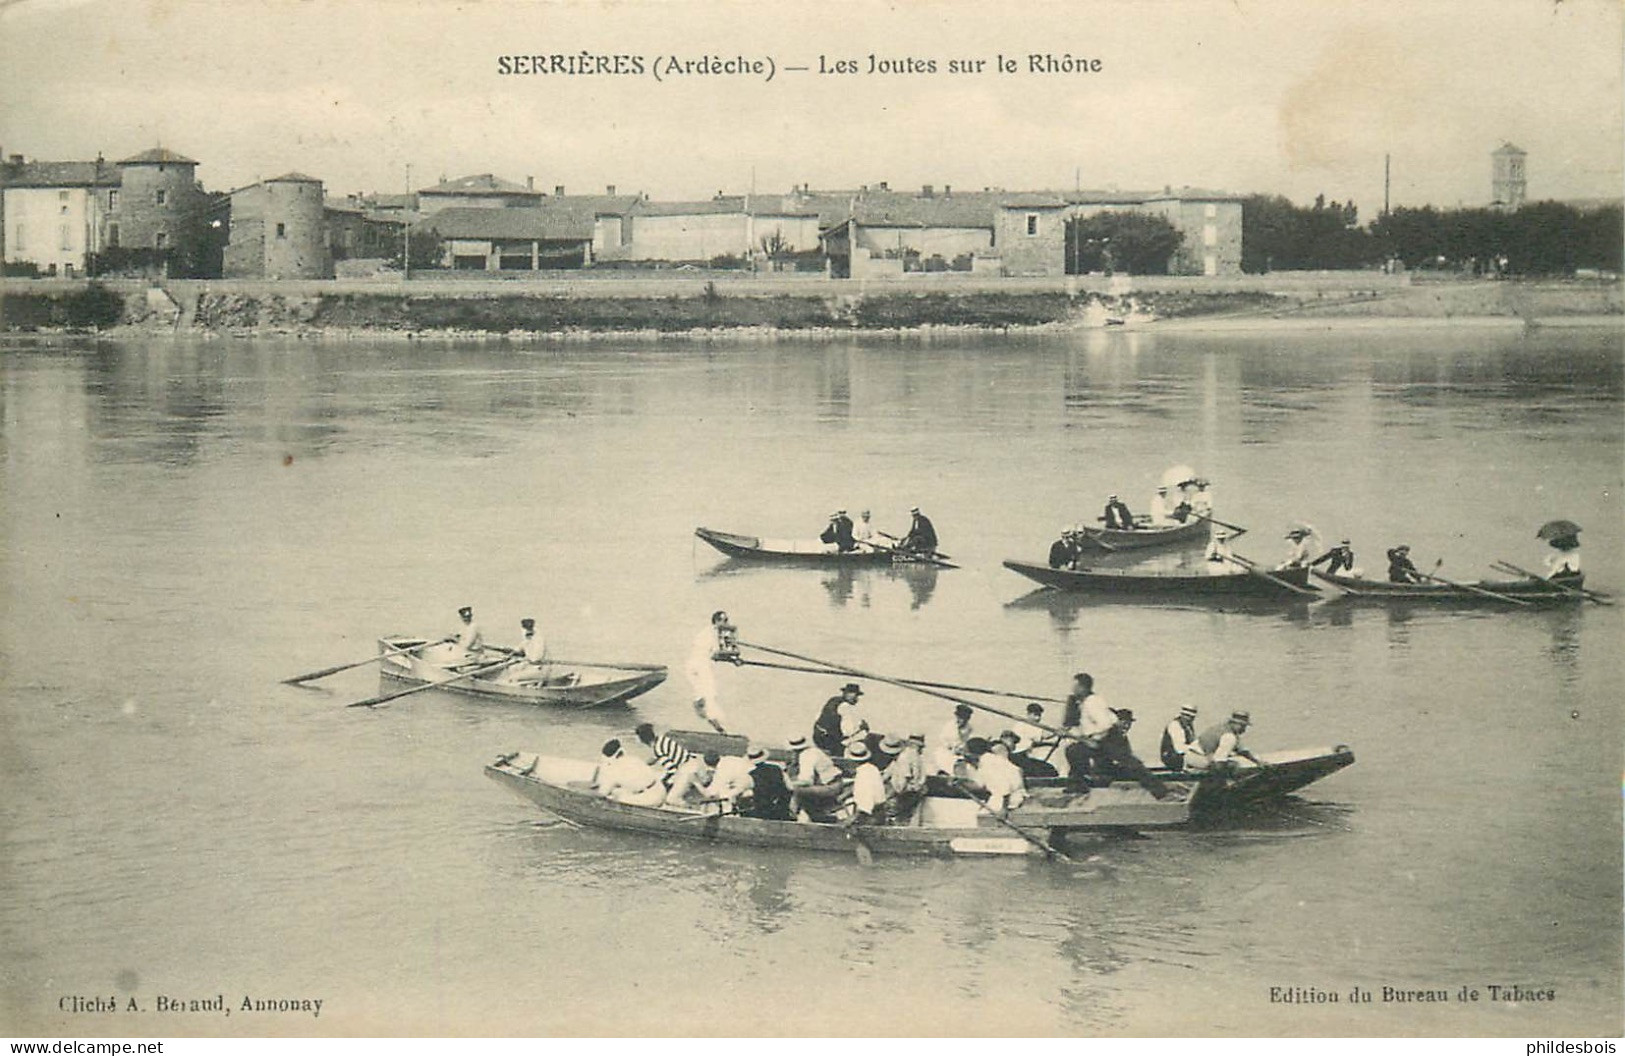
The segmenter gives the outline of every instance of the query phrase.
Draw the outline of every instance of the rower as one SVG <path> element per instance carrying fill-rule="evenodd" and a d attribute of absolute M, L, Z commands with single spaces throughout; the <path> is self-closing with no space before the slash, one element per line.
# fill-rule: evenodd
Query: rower
<path fill-rule="evenodd" d="M 461 623 L 452 646 L 453 654 L 451 664 L 464 664 L 478 661 L 484 650 L 483 633 L 474 619 L 473 607 L 465 606 L 458 610 Z"/>
<path fill-rule="evenodd" d="M 736 811 L 738 801 L 753 790 L 753 782 L 751 774 L 752 764 L 746 756 L 720 756 L 713 761 L 713 753 L 708 753 L 705 759 L 712 772 L 710 782 L 701 793 L 702 800 L 717 802 L 722 813 L 730 813 Z"/>
<path fill-rule="evenodd" d="M 959 704 L 955 706 L 953 719 L 942 728 L 932 752 L 929 768 L 930 772 L 953 774 L 955 764 L 971 734 L 971 718 L 973 710 L 968 704 Z"/>
<path fill-rule="evenodd" d="M 1386 551 L 1389 563 L 1388 580 L 1393 583 L 1422 583 L 1422 576 L 1409 557 L 1410 549 L 1408 545 L 1402 544 Z"/>
<path fill-rule="evenodd" d="M 1172 790 L 1162 781 L 1149 771 L 1133 751 L 1127 735 L 1134 721 L 1134 713 L 1129 709 L 1112 709 L 1114 722 L 1101 738 L 1094 759 L 1095 777 L 1106 781 L 1119 780 L 1135 780 L 1159 801 L 1172 794 Z"/>
<path fill-rule="evenodd" d="M 745 757 L 751 768 L 749 773 L 751 788 L 748 797 L 741 797 L 746 806 L 742 813 L 749 817 L 768 820 L 791 821 L 795 818 L 792 806 L 793 796 L 780 766 L 769 760 L 767 750 L 760 745 L 749 748 Z"/>
<path fill-rule="evenodd" d="M 1117 716 L 1102 697 L 1093 691 L 1094 681 L 1091 674 L 1080 672 L 1074 676 L 1073 692 L 1067 697 L 1065 725 L 1074 738 L 1066 747 L 1065 754 L 1069 766 L 1068 789 L 1074 791 L 1087 791 L 1092 769 L 1102 741 L 1117 721 Z"/>
<path fill-rule="evenodd" d="M 1002 737 L 990 742 L 987 751 L 978 759 L 977 770 L 980 785 L 988 794 L 987 807 L 996 812 L 1021 806 L 1026 797 L 1026 792 L 1023 771 L 1010 759 L 1010 744 Z"/>
<path fill-rule="evenodd" d="M 642 806 L 659 806 L 664 801 L 667 791 L 658 772 L 646 762 L 627 755 L 618 739 L 611 739 L 604 744 L 601 759 L 592 779 L 592 787 L 605 797 L 619 802 Z"/>
<path fill-rule="evenodd" d="M 1172 771 L 1184 770 L 1185 752 L 1198 741 L 1194 723 L 1199 710 L 1194 705 L 1181 706 L 1178 716 L 1168 724 L 1163 733 L 1160 748 L 1160 755 L 1163 765 Z"/>
<path fill-rule="evenodd" d="M 905 552 L 930 555 L 936 552 L 939 540 L 931 521 L 923 514 L 917 505 L 911 508 L 911 524 L 906 536 L 898 543 L 898 549 Z"/>
<path fill-rule="evenodd" d="M 837 807 L 842 789 L 842 775 L 829 755 L 801 734 L 789 739 L 788 747 L 792 755 L 788 776 L 794 816 L 799 820 L 828 821 Z"/>
<path fill-rule="evenodd" d="M 856 550 L 853 523 L 843 508 L 832 513 L 828 524 L 819 537 L 821 542 L 834 545 L 840 554 Z"/>
<path fill-rule="evenodd" d="M 889 799 L 885 783 L 879 769 L 875 764 L 868 746 L 859 741 L 850 748 L 848 757 L 858 763 L 852 779 L 852 801 L 855 813 L 851 820 L 851 824 L 882 824 L 889 819 Z"/>
<path fill-rule="evenodd" d="M 548 664 L 544 637 L 536 632 L 536 622 L 533 618 L 527 617 L 520 620 L 523 636 L 518 652 L 522 662 L 513 666 L 512 675 L 514 681 L 542 684 L 546 682 L 546 671 Z"/>
<path fill-rule="evenodd" d="M 676 769 L 670 781 L 665 805 L 676 807 L 690 807 L 706 799 L 704 791 L 712 782 L 721 757 L 719 752 L 710 752 L 702 756 L 692 755 Z"/>
<path fill-rule="evenodd" d="M 1229 533 L 1221 529 L 1215 530 L 1205 553 L 1207 573 L 1214 575 L 1229 574 L 1230 570 L 1228 566 L 1232 563 L 1233 557 L 1229 544 Z"/>
<path fill-rule="evenodd" d="M 1187 749 L 1184 770 L 1236 769 L 1236 758 L 1245 759 L 1257 767 L 1263 765 L 1255 755 L 1241 745 L 1240 739 L 1250 725 L 1250 714 L 1243 710 L 1235 710 L 1226 722 L 1203 731 L 1196 743 Z"/>
<path fill-rule="evenodd" d="M 677 773 L 687 764 L 696 759 L 695 753 L 691 752 L 669 733 L 656 737 L 653 725 L 649 723 L 641 723 L 635 729 L 636 737 L 651 751 L 653 764 L 661 775 L 663 784 L 669 788 L 674 784 Z"/>
<path fill-rule="evenodd" d="M 1135 527 L 1132 513 L 1116 494 L 1110 494 L 1105 507 L 1102 518 L 1106 528 L 1121 530 L 1131 530 Z"/>
<path fill-rule="evenodd" d="M 1277 571 L 1303 567 L 1309 564 L 1312 552 L 1309 541 L 1311 534 L 1310 530 L 1300 527 L 1294 527 L 1284 537 L 1291 541 L 1287 556 L 1283 562 L 1277 566 Z"/>
<path fill-rule="evenodd" d="M 853 526 L 852 533 L 855 542 L 862 544 L 869 544 L 878 534 L 871 521 L 871 510 L 865 509 L 861 511 L 859 521 Z"/>
<path fill-rule="evenodd" d="M 1209 482 L 1205 480 L 1194 481 L 1196 492 L 1188 497 L 1188 503 L 1191 514 L 1200 517 L 1210 517 L 1213 509 L 1212 495 L 1208 490 Z"/>
<path fill-rule="evenodd" d="M 1345 538 L 1307 564 L 1312 568 L 1326 563 L 1326 573 L 1330 575 L 1346 574 L 1350 576 L 1359 576 L 1354 567 L 1354 556 L 1349 539 Z"/>
<path fill-rule="evenodd" d="M 1075 534 L 1069 527 L 1062 530 L 1058 539 L 1051 546 L 1048 557 L 1049 567 L 1053 569 L 1074 568 L 1080 553 Z"/>

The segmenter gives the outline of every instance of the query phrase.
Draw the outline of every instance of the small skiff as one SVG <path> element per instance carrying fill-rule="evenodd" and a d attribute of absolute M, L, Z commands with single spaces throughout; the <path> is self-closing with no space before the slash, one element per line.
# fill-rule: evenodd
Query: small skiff
<path fill-rule="evenodd" d="M 1154 527 L 1148 524 L 1131 530 L 1100 527 L 1084 527 L 1082 539 L 1084 547 L 1110 552 L 1147 549 L 1183 545 L 1201 545 L 1208 541 L 1210 533 L 1210 521 L 1200 518 L 1192 518 L 1183 523 Z"/>
<path fill-rule="evenodd" d="M 548 665 L 542 672 L 515 664 L 475 677 L 459 677 L 460 671 L 447 663 L 460 656 L 453 644 L 433 644 L 431 639 L 409 636 L 390 636 L 379 639 L 380 651 L 408 650 L 383 656 L 380 667 L 384 676 L 410 684 L 445 683 L 443 690 L 505 702 L 587 708 L 623 703 L 651 690 L 667 678 L 667 668 L 661 665 L 564 661 Z M 504 649 L 487 652 L 487 664 L 501 661 Z"/>
<path fill-rule="evenodd" d="M 1572 593 L 1557 585 L 1536 578 L 1505 581 L 1476 581 L 1469 583 L 1449 584 L 1432 581 L 1417 583 L 1397 583 L 1321 573 L 1317 571 L 1315 577 L 1347 591 L 1341 596 L 1348 601 L 1412 601 L 1480 605 L 1508 604 L 1490 595 L 1499 595 L 1526 603 L 1547 605 L 1572 603 L 1585 600 L 1577 591 L 1583 586 L 1583 576 L 1561 582 L 1576 592 Z"/>
<path fill-rule="evenodd" d="M 773 539 L 735 534 L 699 527 L 694 534 L 728 557 L 786 564 L 849 566 L 871 566 L 898 563 L 940 563 L 927 556 L 904 553 L 884 544 L 871 546 L 860 543 L 857 550 L 841 552 L 815 539 Z"/>
<path fill-rule="evenodd" d="M 1304 568 L 1269 570 L 1267 574 L 1237 569 L 1213 573 L 1168 573 L 1098 569 L 1068 569 L 1006 559 L 1005 567 L 1047 587 L 1070 591 L 1110 595 L 1188 598 L 1302 598 L 1298 591 L 1315 592 L 1308 584 L 1308 571 Z"/>

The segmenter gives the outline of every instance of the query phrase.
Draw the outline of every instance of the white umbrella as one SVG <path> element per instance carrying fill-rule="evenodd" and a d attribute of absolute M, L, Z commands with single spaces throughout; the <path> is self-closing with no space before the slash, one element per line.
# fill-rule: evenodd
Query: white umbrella
<path fill-rule="evenodd" d="M 1161 484 L 1171 489 L 1179 488 L 1190 482 L 1199 479 L 1196 471 L 1190 465 L 1179 464 L 1170 467 L 1162 473 Z"/>

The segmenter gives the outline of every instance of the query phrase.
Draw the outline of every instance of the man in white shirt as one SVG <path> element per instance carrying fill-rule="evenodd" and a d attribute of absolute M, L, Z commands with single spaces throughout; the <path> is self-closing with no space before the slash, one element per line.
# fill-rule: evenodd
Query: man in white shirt
<path fill-rule="evenodd" d="M 880 771 L 871 758 L 871 754 L 866 744 L 858 742 L 849 749 L 848 758 L 859 763 L 853 775 L 852 794 L 855 813 L 853 824 L 870 824 L 883 823 L 886 819 L 888 803 L 888 794 Z"/>
<path fill-rule="evenodd" d="M 666 789 L 658 772 L 648 764 L 625 753 L 619 739 L 611 739 L 603 746 L 601 759 L 593 778 L 593 786 L 601 795 L 618 802 L 642 806 L 660 806 L 666 798 Z"/>
<path fill-rule="evenodd" d="M 802 735 L 789 739 L 788 746 L 793 756 L 788 772 L 795 810 L 807 816 L 801 820 L 810 820 L 833 813 L 842 789 L 842 774 L 829 755 Z"/>
<path fill-rule="evenodd" d="M 712 769 L 711 781 L 704 789 L 701 795 L 703 800 L 717 802 L 723 814 L 737 810 L 737 801 L 740 796 L 752 790 L 753 784 L 751 773 L 753 763 L 743 756 L 720 756 L 713 761 L 714 753 L 708 753 L 704 760 Z"/>
<path fill-rule="evenodd" d="M 527 683 L 545 683 L 548 664 L 544 638 L 536 630 L 536 620 L 528 617 L 521 620 L 523 636 L 518 653 L 519 661 L 506 672 L 512 681 Z"/>
<path fill-rule="evenodd" d="M 1312 534 L 1303 528 L 1294 528 L 1284 537 L 1291 542 L 1287 556 L 1283 562 L 1277 566 L 1277 571 L 1307 566 L 1313 558 L 1313 552 L 1309 541 Z"/>
<path fill-rule="evenodd" d="M 1066 747 L 1065 754 L 1069 767 L 1068 786 L 1071 791 L 1087 791 L 1095 755 L 1103 738 L 1117 724 L 1117 716 L 1103 697 L 1093 692 L 1094 681 L 1091 674 L 1080 672 L 1075 676 L 1073 691 L 1067 699 L 1066 725 L 1076 738 Z"/>
<path fill-rule="evenodd" d="M 871 511 L 867 509 L 861 511 L 860 518 L 853 528 L 853 539 L 860 543 L 869 543 L 876 537 L 877 532 L 871 521 Z"/>
<path fill-rule="evenodd" d="M 1021 770 L 1010 761 L 1008 744 L 1001 739 L 991 743 L 988 751 L 976 761 L 979 784 L 988 792 L 987 807 L 996 812 L 1001 812 L 1008 808 L 1020 807 L 1025 798 L 1025 785 Z"/>
<path fill-rule="evenodd" d="M 670 778 L 669 789 L 665 802 L 666 806 L 691 807 L 704 799 L 704 790 L 711 782 L 720 758 L 718 753 L 712 752 L 703 757 L 696 755 L 690 756 L 680 764 Z"/>
<path fill-rule="evenodd" d="M 963 751 L 966 741 L 971 735 L 971 717 L 974 710 L 968 705 L 960 704 L 955 707 L 953 719 L 942 728 L 933 747 L 929 767 L 934 772 L 953 774 L 956 762 Z"/>
<path fill-rule="evenodd" d="M 1250 725 L 1250 713 L 1237 709 L 1224 724 L 1211 727 L 1202 733 L 1193 749 L 1186 751 L 1185 766 L 1186 770 L 1202 770 L 1238 767 L 1237 759 L 1245 760 L 1254 765 L 1262 765 L 1254 754 L 1242 746 L 1240 739 Z"/>
<path fill-rule="evenodd" d="M 461 624 L 455 635 L 451 664 L 457 665 L 481 662 L 484 648 L 483 633 L 474 619 L 472 607 L 466 606 L 459 609 Z"/>
<path fill-rule="evenodd" d="M 696 636 L 684 670 L 692 687 L 693 707 L 697 715 L 706 720 L 717 732 L 725 732 L 725 717 L 719 700 L 713 662 L 720 655 L 726 659 L 737 658 L 737 647 L 733 646 L 732 635 L 735 630 L 724 610 L 718 610 L 712 614 L 709 625 Z"/>
<path fill-rule="evenodd" d="M 1215 530 L 1205 553 L 1206 571 L 1211 575 L 1219 575 L 1230 574 L 1234 571 L 1228 532 L 1221 530 Z"/>
<path fill-rule="evenodd" d="M 1171 522 L 1170 509 L 1168 503 L 1168 488 L 1164 486 L 1159 486 L 1149 504 L 1149 512 L 1150 522 L 1153 527 L 1160 527 L 1165 526 Z"/>

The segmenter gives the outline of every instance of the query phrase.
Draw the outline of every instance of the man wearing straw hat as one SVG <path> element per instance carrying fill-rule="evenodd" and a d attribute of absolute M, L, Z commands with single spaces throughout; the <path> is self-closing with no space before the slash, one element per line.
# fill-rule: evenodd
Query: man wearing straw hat
<path fill-rule="evenodd" d="M 1213 726 L 1202 732 L 1195 745 L 1186 752 L 1185 766 L 1186 770 L 1233 769 L 1237 758 L 1245 759 L 1255 765 L 1263 765 L 1254 754 L 1241 745 L 1241 737 L 1250 725 L 1250 714 L 1244 710 L 1235 710 L 1225 723 Z"/>
<path fill-rule="evenodd" d="M 1184 769 L 1185 753 L 1198 741 L 1194 723 L 1199 710 L 1194 705 L 1184 705 L 1176 718 L 1169 723 L 1165 729 L 1161 741 L 1160 754 L 1164 767 L 1177 771 Z"/>

